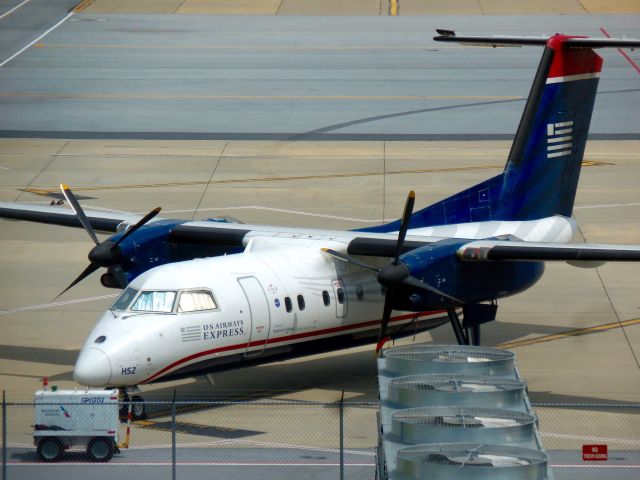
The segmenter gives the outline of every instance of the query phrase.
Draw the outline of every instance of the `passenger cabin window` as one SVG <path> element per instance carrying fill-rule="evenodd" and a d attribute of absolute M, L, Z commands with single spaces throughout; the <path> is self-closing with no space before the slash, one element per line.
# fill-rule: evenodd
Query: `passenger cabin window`
<path fill-rule="evenodd" d="M 364 297 L 364 293 L 363 288 L 360 284 L 356 288 L 356 296 L 358 300 L 358 301 L 362 301 Z"/>
<path fill-rule="evenodd" d="M 116 310 L 126 310 L 129 305 L 138 293 L 138 290 L 134 289 L 135 288 L 127 287 L 116 300 L 111 307 L 111 309 Z"/>
<path fill-rule="evenodd" d="M 297 297 L 297 301 L 298 305 L 300 311 L 303 311 L 305 308 L 305 301 L 303 296 L 302 295 L 298 295 Z"/>
<path fill-rule="evenodd" d="M 292 311 L 292 302 L 290 297 L 285 297 L 284 302 L 285 300 L 285 304 L 286 312 L 288 313 Z"/>
<path fill-rule="evenodd" d="M 192 312 L 217 309 L 217 305 L 211 293 L 206 290 L 200 290 L 196 291 L 185 291 L 181 293 L 177 309 L 178 313 Z"/>
<path fill-rule="evenodd" d="M 325 306 L 329 306 L 330 304 L 330 297 L 329 292 L 325 290 L 325 291 L 322 292 L 323 301 Z"/>
<path fill-rule="evenodd" d="M 142 291 L 131 308 L 132 311 L 168 313 L 172 311 L 176 295 L 176 291 Z"/>
<path fill-rule="evenodd" d="M 345 300 L 345 294 L 344 289 L 340 287 L 336 290 L 338 303 L 343 304 Z"/>

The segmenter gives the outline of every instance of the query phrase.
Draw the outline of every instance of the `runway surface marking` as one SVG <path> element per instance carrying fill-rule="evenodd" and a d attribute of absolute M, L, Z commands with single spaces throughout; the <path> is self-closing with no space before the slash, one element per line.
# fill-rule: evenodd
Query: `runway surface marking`
<path fill-rule="evenodd" d="M 6 12 L 4 14 L 0 15 L 0 20 L 9 15 L 27 3 L 31 1 L 32 0 L 24 0 L 24 1 Z"/>
<path fill-rule="evenodd" d="M 280 45 L 213 45 L 209 44 L 191 45 L 151 44 L 67 44 L 37 43 L 36 48 L 82 49 L 193 49 L 216 50 L 240 50 L 293 51 L 351 51 L 374 50 L 405 50 L 428 51 L 437 51 L 441 49 L 460 49 L 465 47 L 444 45 L 430 48 L 426 47 L 406 45 L 370 45 L 348 46 L 340 45 L 334 46 L 320 45 L 304 46 Z"/>
<path fill-rule="evenodd" d="M 486 165 L 459 167 L 395 170 L 384 172 L 355 172 L 317 175 L 293 176 L 260 177 L 233 179 L 179 182 L 154 183 L 146 184 L 130 184 L 97 186 L 73 187 L 74 192 L 87 191 L 98 191 L 131 189 L 175 187 L 243 183 L 270 182 L 291 181 L 346 178 L 412 174 L 454 172 L 486 170 L 495 169 L 504 169 L 504 164 L 499 165 Z M 38 185 L 21 190 L 25 192 L 43 196 L 47 196 L 58 192 L 58 187 L 49 188 Z M 583 167 L 595 166 L 615 165 L 607 162 L 583 161 Z"/>
<path fill-rule="evenodd" d="M 301 176 L 257 177 L 242 179 L 232 179 L 205 181 L 171 182 L 163 183 L 141 184 L 132 184 L 78 187 L 73 188 L 73 192 L 86 191 L 97 191 L 112 190 L 173 187 L 223 184 L 288 181 L 345 178 L 391 175 L 446 172 L 470 171 L 492 169 L 502 169 L 505 165 L 485 165 L 478 166 L 424 169 L 415 169 L 381 172 L 356 172 L 337 174 L 309 175 Z M 42 195 L 44 191 L 47 194 L 57 192 L 59 188 L 49 188 L 36 186 L 22 191 Z"/>
<path fill-rule="evenodd" d="M 389 0 L 389 15 L 392 16 L 397 16 L 399 12 L 399 0 Z"/>
<path fill-rule="evenodd" d="M 640 440 L 626 439 L 612 438 L 589 436 L 584 436 L 563 434 L 540 432 L 540 435 L 544 437 L 557 438 L 580 440 L 588 441 L 593 442 L 597 442 L 616 443 L 623 444 L 640 445 Z"/>
<path fill-rule="evenodd" d="M 86 8 L 93 3 L 94 0 L 83 0 L 75 7 L 71 10 L 75 13 L 77 13 L 81 12 Z"/>
<path fill-rule="evenodd" d="M 316 463 L 298 462 L 187 462 L 177 461 L 176 466 L 218 466 L 223 467 L 227 466 L 236 467 L 241 467 L 245 466 L 252 467 L 260 466 L 265 467 L 324 467 L 329 466 L 338 467 L 342 464 L 335 462 Z M 43 467 L 62 466 L 68 467 L 73 466 L 102 466 L 106 467 L 111 466 L 124 466 L 128 467 L 135 466 L 172 466 L 172 461 L 144 462 L 120 462 L 113 459 L 108 463 L 82 462 L 58 462 L 54 464 L 38 462 L 7 462 L 8 465 L 17 466 L 39 466 Z M 371 467 L 377 464 L 373 462 L 359 463 L 344 462 L 344 466 L 351 467 Z"/>
<path fill-rule="evenodd" d="M 106 295 L 98 296 L 64 301 L 48 303 L 44 304 L 29 306 L 21 307 L 5 310 L 0 310 L 0 315 L 10 314 L 19 312 L 37 310 L 42 309 L 46 309 L 54 307 L 66 305 L 86 302 L 100 300 L 104 299 L 111 298 L 118 296 L 120 294 L 108 294 Z"/>
<path fill-rule="evenodd" d="M 628 55 L 623 49 L 619 48 L 618 47 L 618 51 L 627 61 L 636 71 L 636 72 L 640 74 L 640 68 Z M 600 27 L 600 31 L 608 38 L 612 38 L 608 32 L 604 27 Z"/>
<path fill-rule="evenodd" d="M 577 336 L 629 326 L 640 324 L 640 318 L 618 322 L 614 322 L 580 329 L 567 330 L 566 332 L 539 337 L 532 339 L 511 342 L 503 343 L 496 346 L 500 348 L 508 349 L 540 343 L 562 339 L 570 337 Z"/>
<path fill-rule="evenodd" d="M 99 93 L 93 94 L 57 93 L 17 92 L 0 92 L 0 97 L 36 98 L 65 99 L 138 99 L 171 100 L 259 100 L 363 100 L 367 101 L 374 100 L 521 100 L 525 98 L 521 96 L 444 96 L 377 95 L 373 96 L 359 95 L 176 95 L 154 94 L 103 94 Z"/>
<path fill-rule="evenodd" d="M 2 67 L 15 58 L 30 47 L 36 43 L 47 35 L 61 25 L 68 19 L 75 14 L 71 12 L 57 23 L 35 39 L 31 42 L 22 48 L 11 56 L 0 63 L 0 68 Z"/>
<path fill-rule="evenodd" d="M 379 223 L 381 219 L 365 219 L 332 215 L 285 209 L 270 207 L 251 205 L 241 205 L 243 206 L 223 207 L 218 207 L 198 208 L 196 212 L 218 211 L 241 210 L 260 210 L 297 215 L 323 218 L 339 220 L 350 221 L 365 223 Z M 177 210 L 164 210 L 163 213 L 192 213 L 197 209 L 179 209 Z"/>

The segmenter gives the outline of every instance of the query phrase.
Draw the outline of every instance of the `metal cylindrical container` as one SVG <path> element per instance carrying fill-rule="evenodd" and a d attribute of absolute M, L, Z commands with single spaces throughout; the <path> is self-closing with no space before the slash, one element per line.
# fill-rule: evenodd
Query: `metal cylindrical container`
<path fill-rule="evenodd" d="M 548 472 L 548 456 L 543 452 L 525 448 L 486 444 L 429 444 L 413 446 L 402 449 L 398 452 L 396 470 L 392 473 L 391 478 L 405 480 L 452 480 L 456 479 L 473 480 L 543 480 L 547 478 Z"/>
<path fill-rule="evenodd" d="M 515 355 L 511 352 L 495 348 L 474 346 L 469 346 L 409 345 L 411 346 L 398 347 L 387 350 L 384 354 L 385 362 L 385 370 L 393 376 L 401 376 L 417 374 L 477 375 L 492 376 L 514 376 L 515 368 Z"/>
<path fill-rule="evenodd" d="M 523 404 L 526 384 L 520 380 L 501 377 L 461 375 L 446 375 L 422 374 L 394 378 L 388 384 L 388 402 L 393 406 L 399 408 L 406 408 L 426 406 L 461 406 L 490 408 L 517 409 Z"/>
<path fill-rule="evenodd" d="M 511 410 L 464 407 L 423 407 L 403 410 L 398 411 L 392 414 L 391 434 L 402 443 L 410 444 L 433 443 L 483 443 L 498 444 L 531 443 L 535 442 L 535 416 L 530 414 Z"/>

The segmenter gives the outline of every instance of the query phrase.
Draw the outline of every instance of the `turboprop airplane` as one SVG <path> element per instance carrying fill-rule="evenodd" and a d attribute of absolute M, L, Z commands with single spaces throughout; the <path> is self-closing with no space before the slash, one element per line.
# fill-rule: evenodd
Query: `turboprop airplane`
<path fill-rule="evenodd" d="M 479 344 L 481 324 L 495 319 L 498 299 L 519 293 L 535 284 L 542 275 L 545 261 L 565 261 L 578 266 L 593 266 L 609 261 L 640 261 L 640 247 L 570 243 L 577 226 L 571 217 L 602 61 L 593 48 L 640 46 L 640 40 L 596 39 L 556 34 L 550 37 L 459 37 L 447 30 L 434 40 L 487 45 L 541 45 L 545 48 L 503 173 L 414 213 L 415 193 L 409 194 L 401 220 L 353 232 L 240 224 L 232 221 L 193 221 L 158 219 L 158 208 L 143 217 L 99 212 L 84 212 L 69 187 L 60 186 L 73 212 L 62 207 L 9 203 L 0 204 L 1 217 L 85 228 L 96 245 L 89 254 L 90 264 L 67 289 L 103 266 L 102 285 L 125 289 L 98 321 L 79 354 L 73 377 L 84 386 L 131 388 L 143 384 L 204 374 L 215 370 L 376 342 L 378 351 L 387 338 L 431 328 L 449 321 L 459 344 Z M 116 233 L 101 243 L 94 232 Z"/>

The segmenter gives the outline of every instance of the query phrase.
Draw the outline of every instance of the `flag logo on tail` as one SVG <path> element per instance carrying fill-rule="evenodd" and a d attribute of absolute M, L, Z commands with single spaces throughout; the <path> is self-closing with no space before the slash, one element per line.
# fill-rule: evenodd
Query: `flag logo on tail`
<path fill-rule="evenodd" d="M 568 121 L 564 122 L 547 124 L 547 158 L 553 158 L 570 155 L 572 151 L 572 139 L 573 121 Z"/>

